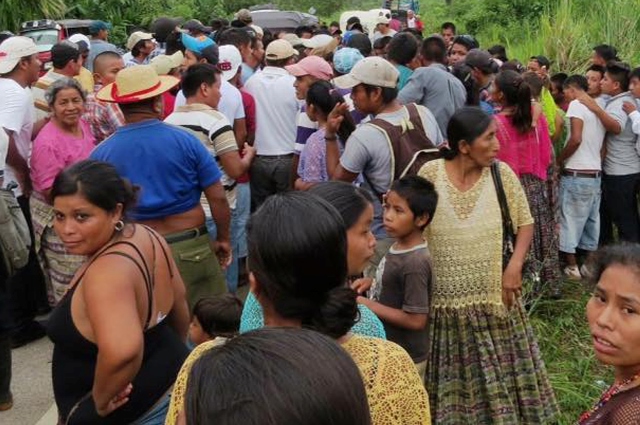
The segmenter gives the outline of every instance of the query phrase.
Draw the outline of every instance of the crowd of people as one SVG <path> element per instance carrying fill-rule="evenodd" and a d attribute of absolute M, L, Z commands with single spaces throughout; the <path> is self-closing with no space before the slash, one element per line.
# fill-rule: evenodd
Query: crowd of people
<path fill-rule="evenodd" d="M 16 273 L 0 269 L 0 411 L 11 409 L 11 349 L 48 335 L 53 342 L 52 381 L 60 424 L 374 424 L 554 424 L 560 412 L 526 308 L 531 297 L 562 298 L 565 279 L 583 279 L 596 289 L 586 308 L 596 357 L 615 369 L 615 380 L 579 424 L 635 424 L 640 416 L 640 285 L 640 112 L 640 71 L 619 60 L 614 46 L 597 45 L 585 74 L 552 73 L 553 64 L 541 54 L 522 62 L 508 58 L 504 46 L 481 47 L 473 36 L 457 34 L 454 23 L 444 23 L 439 34 L 423 36 L 423 24 L 412 12 L 404 25 L 382 11 L 370 35 L 355 16 L 342 32 L 338 24 L 297 27 L 293 33 L 273 33 L 254 24 L 248 10 L 240 10 L 232 22 L 216 18 L 209 27 L 196 20 L 156 19 L 149 29 L 135 28 L 126 42 L 126 53 L 109 41 L 110 23 L 93 21 L 89 37 L 78 34 L 51 47 L 52 68 L 42 75 L 37 46 L 28 37 L 5 35 L 0 44 L 0 185 L 16 199 L 33 238 L 28 263 Z M 51 310 L 45 329 L 35 317 Z"/>

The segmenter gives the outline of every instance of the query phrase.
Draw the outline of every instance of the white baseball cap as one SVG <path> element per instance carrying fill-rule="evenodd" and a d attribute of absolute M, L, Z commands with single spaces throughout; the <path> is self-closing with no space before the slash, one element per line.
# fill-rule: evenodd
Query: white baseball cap
<path fill-rule="evenodd" d="M 360 84 L 365 84 L 378 87 L 395 88 L 397 87 L 399 72 L 390 62 L 380 57 L 368 57 L 361 60 L 354 65 L 350 73 L 336 78 L 333 81 L 336 86 L 340 88 L 352 88 Z"/>
<path fill-rule="evenodd" d="M 235 46 L 231 45 L 223 45 L 219 47 L 219 60 L 217 67 L 222 73 L 224 79 L 228 81 L 232 78 L 237 74 L 238 70 L 242 63 L 242 59 L 241 55 L 239 51 Z"/>
<path fill-rule="evenodd" d="M 309 39 L 302 39 L 302 45 L 307 48 L 314 49 L 324 47 L 330 43 L 335 39 L 331 36 L 326 34 L 319 34 L 314 36 Z"/>
<path fill-rule="evenodd" d="M 91 44 L 89 38 L 85 35 L 81 33 L 78 33 L 71 35 L 68 40 L 74 43 L 78 44 L 79 42 L 83 42 L 86 44 L 86 48 L 90 51 Z"/>
<path fill-rule="evenodd" d="M 7 74 L 14 70 L 21 59 L 38 53 L 37 47 L 33 40 L 30 38 L 22 36 L 14 36 L 7 39 L 0 44 L 0 74 Z"/>
<path fill-rule="evenodd" d="M 129 36 L 126 47 L 128 48 L 126 49 L 132 50 L 138 42 L 145 40 L 153 40 L 153 34 L 148 33 L 140 31 L 136 31 Z"/>

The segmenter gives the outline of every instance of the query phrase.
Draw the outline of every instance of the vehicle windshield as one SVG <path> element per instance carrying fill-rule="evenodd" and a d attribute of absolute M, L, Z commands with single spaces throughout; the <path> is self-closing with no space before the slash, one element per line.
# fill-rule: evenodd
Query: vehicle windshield
<path fill-rule="evenodd" d="M 43 52 L 51 50 L 53 45 L 58 42 L 58 30 L 54 29 L 45 29 L 41 30 L 31 31 L 22 34 L 32 39 L 36 44 L 39 52 Z"/>

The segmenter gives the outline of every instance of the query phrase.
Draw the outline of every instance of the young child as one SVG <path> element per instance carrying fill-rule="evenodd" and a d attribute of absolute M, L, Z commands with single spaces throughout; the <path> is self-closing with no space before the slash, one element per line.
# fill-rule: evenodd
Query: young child
<path fill-rule="evenodd" d="M 195 305 L 193 309 L 193 316 L 192 321 L 189 327 L 189 339 L 196 346 L 204 342 L 215 340 L 223 344 L 225 340 L 232 338 L 238 334 L 243 306 L 243 302 L 233 294 L 229 293 L 200 299 Z"/>
<path fill-rule="evenodd" d="M 633 70 L 630 74 L 630 79 L 629 90 L 631 94 L 635 99 L 635 103 L 629 102 L 623 102 L 623 109 L 629 116 L 632 122 L 632 131 L 638 136 L 636 140 L 636 150 L 640 156 L 640 113 L 638 110 L 640 95 L 640 67 Z"/>
<path fill-rule="evenodd" d="M 410 354 L 423 380 L 425 373 L 428 341 L 427 326 L 430 293 L 432 285 L 432 274 L 430 254 L 423 236 L 423 231 L 431 220 L 435 211 L 438 197 L 432 183 L 420 176 L 406 176 L 394 182 L 384 201 L 384 226 L 387 234 L 396 240 L 379 265 L 375 282 L 370 293 L 372 299 L 358 297 L 358 301 L 371 309 L 383 322 L 388 339 L 402 346 Z"/>
<path fill-rule="evenodd" d="M 325 129 L 328 116 L 337 104 L 344 102 L 343 96 L 327 81 L 317 81 L 309 87 L 306 97 L 306 114 L 311 121 L 317 123 L 318 130 L 309 136 L 301 152 L 297 171 L 298 176 L 293 187 L 297 190 L 307 190 L 316 183 L 328 181 L 329 177 L 326 161 L 326 152 Z M 338 132 L 339 139 L 344 142 L 355 128 L 351 115 L 347 112 L 343 117 Z"/>

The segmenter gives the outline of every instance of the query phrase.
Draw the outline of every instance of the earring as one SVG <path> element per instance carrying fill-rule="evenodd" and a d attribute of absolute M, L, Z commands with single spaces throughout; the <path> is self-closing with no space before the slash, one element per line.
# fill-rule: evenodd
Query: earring
<path fill-rule="evenodd" d="M 117 221 L 115 225 L 114 224 L 115 231 L 119 232 L 123 230 L 125 223 L 122 221 L 124 220 L 121 220 Z"/>

